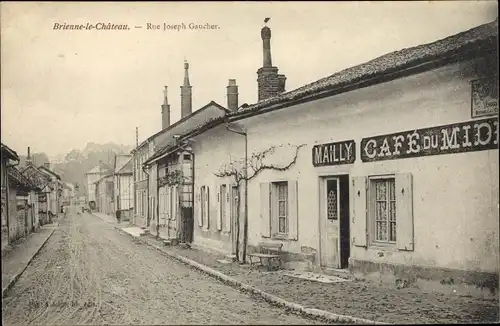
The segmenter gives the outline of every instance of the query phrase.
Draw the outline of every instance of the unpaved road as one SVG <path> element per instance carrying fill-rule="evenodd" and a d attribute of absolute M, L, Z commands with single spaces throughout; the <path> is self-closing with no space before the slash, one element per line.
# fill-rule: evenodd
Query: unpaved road
<path fill-rule="evenodd" d="M 71 213 L 60 222 L 60 226 L 9 293 L 2 304 L 3 324 L 71 325 L 80 324 L 271 324 L 313 324 L 317 322 L 292 314 L 229 287 L 208 276 L 164 256 L 147 246 L 135 242 L 129 237 L 118 233 L 110 226 L 98 218 L 89 214 L 79 215 Z"/>

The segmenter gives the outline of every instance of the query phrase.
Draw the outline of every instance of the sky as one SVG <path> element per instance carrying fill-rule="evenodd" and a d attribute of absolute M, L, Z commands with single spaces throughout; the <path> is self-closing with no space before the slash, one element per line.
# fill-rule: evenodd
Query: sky
<path fill-rule="evenodd" d="M 434 41 L 494 20 L 497 16 L 497 1 L 352 2 L 142 2 L 103 3 L 93 2 L 56 2 L 50 3 L 24 2 L 1 2 L 1 141 L 22 155 L 30 145 L 32 152 L 46 152 L 51 158 L 74 149 L 83 149 L 88 142 L 105 143 L 111 142 L 127 145 L 135 145 L 135 128 L 139 127 L 139 142 L 161 130 L 161 108 L 164 85 L 168 85 L 168 96 L 171 107 L 171 124 L 180 119 L 180 87 L 183 81 L 185 59 L 191 64 L 189 72 L 193 95 L 193 112 L 213 100 L 226 107 L 226 87 L 229 79 L 235 79 L 239 87 L 239 104 L 257 102 L 257 69 L 262 66 L 262 43 L 260 32 L 266 17 L 272 18 L 268 24 L 272 31 L 271 48 L 273 64 L 287 77 L 286 89 L 291 90 L 349 67 L 362 63 L 389 52 Z M 53 30 L 54 23 L 63 24 L 109 23 L 130 25 L 132 30 L 118 31 Z M 219 25 L 217 30 L 147 30 L 147 24 L 187 24 L 191 23 Z"/>

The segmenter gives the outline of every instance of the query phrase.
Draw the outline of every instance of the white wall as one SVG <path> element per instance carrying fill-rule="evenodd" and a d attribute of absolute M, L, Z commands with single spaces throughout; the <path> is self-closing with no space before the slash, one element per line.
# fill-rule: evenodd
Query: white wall
<path fill-rule="evenodd" d="M 273 181 L 277 178 L 298 180 L 298 194 L 299 236 L 297 241 L 285 241 L 285 251 L 300 252 L 301 245 L 319 249 L 318 175 L 322 173 L 348 173 L 351 177 L 387 173 L 408 172 L 413 174 L 414 229 L 414 252 L 388 252 L 380 258 L 378 249 L 352 247 L 351 258 L 381 262 L 410 264 L 492 272 L 498 270 L 498 235 L 499 223 L 497 210 L 498 200 L 498 150 L 492 150 L 365 163 L 361 162 L 360 147 L 362 138 L 391 133 L 467 121 L 471 120 L 471 93 L 470 80 L 477 78 L 476 66 L 470 62 L 452 65 L 429 72 L 277 111 L 245 120 L 245 124 L 249 129 L 249 152 L 262 150 L 271 145 L 284 144 L 307 144 L 300 152 L 297 164 L 285 172 L 265 171 L 249 184 L 249 244 L 256 244 L 261 240 L 259 210 L 260 204 L 259 183 Z M 314 168 L 312 164 L 312 147 L 316 144 L 340 141 L 354 139 L 356 143 L 356 160 L 354 164 L 339 166 Z M 203 179 L 203 174 L 208 175 L 218 161 L 229 151 L 208 143 L 202 154 L 197 155 L 197 174 L 201 183 L 211 181 Z"/>
<path fill-rule="evenodd" d="M 215 177 L 214 172 L 220 171 L 221 167 L 233 160 L 239 160 L 244 158 L 244 136 L 239 135 L 228 131 L 224 126 L 219 126 L 202 134 L 194 139 L 197 141 L 192 145 L 195 153 L 195 177 L 194 238 L 193 242 L 198 245 L 227 253 L 231 253 L 231 236 L 229 232 L 217 230 L 217 205 L 216 207 L 218 187 L 222 184 L 234 183 L 234 179 L 230 177 L 224 178 Z M 203 226 L 199 227 L 200 209 L 200 186 L 209 186 L 209 217 L 208 230 L 206 227 L 206 220 Z M 241 217 L 243 217 L 243 201 L 241 201 L 241 206 L 242 210 Z"/>

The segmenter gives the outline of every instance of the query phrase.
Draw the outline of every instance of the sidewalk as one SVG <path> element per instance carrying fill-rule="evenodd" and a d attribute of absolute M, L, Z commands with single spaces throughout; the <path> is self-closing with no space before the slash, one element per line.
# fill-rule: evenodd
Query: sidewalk
<path fill-rule="evenodd" d="M 17 243 L 10 246 L 6 250 L 2 252 L 1 262 L 2 266 L 2 299 L 6 293 L 24 271 L 33 258 L 34 258 L 56 229 L 57 224 L 48 224 L 41 227 L 40 232 L 31 233 L 28 237 Z"/>
<path fill-rule="evenodd" d="M 286 271 L 268 272 L 264 269 L 250 268 L 246 265 L 242 265 L 225 261 L 224 256 L 193 249 L 185 249 L 178 247 L 166 246 L 152 235 L 144 235 L 139 239 L 171 256 L 188 258 L 182 261 L 215 276 L 235 285 L 232 279 L 255 288 L 265 293 L 260 296 L 275 296 L 295 305 L 301 305 L 296 310 L 302 310 L 306 306 L 310 312 L 316 309 L 329 312 L 333 315 L 352 316 L 366 320 L 387 323 L 409 324 L 420 323 L 457 323 L 480 322 L 497 322 L 499 317 L 498 300 L 491 300 L 469 297 L 447 295 L 422 292 L 418 289 L 394 289 L 371 283 L 357 280 L 328 283 L 305 280 L 285 275 Z M 240 284 L 239 288 L 248 287 Z M 116 227 L 126 232 L 124 228 Z M 217 272 L 210 272 L 211 268 Z"/>

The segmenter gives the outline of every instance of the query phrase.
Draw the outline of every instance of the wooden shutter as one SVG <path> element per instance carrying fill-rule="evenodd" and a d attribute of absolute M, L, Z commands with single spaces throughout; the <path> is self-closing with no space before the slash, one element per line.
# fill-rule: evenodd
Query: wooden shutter
<path fill-rule="evenodd" d="M 204 207 L 204 215 L 205 213 L 204 220 L 205 228 L 208 230 L 210 227 L 210 220 L 209 207 L 210 209 L 209 200 L 210 196 L 209 195 L 209 187 L 205 185 Z"/>
<path fill-rule="evenodd" d="M 178 186 L 175 186 L 171 188 L 172 192 L 172 220 L 176 220 L 177 219 L 179 204 Z"/>
<path fill-rule="evenodd" d="M 289 180 L 288 183 L 288 224 L 288 235 L 289 239 L 296 240 L 298 239 L 298 186 L 296 180 Z"/>
<path fill-rule="evenodd" d="M 219 191 L 217 191 L 215 200 L 216 224 L 217 230 L 222 230 L 222 216 L 224 212 L 221 210 L 222 201 L 225 200 L 225 193 L 223 185 L 216 185 L 215 189 Z"/>
<path fill-rule="evenodd" d="M 271 219 L 270 210 L 270 196 L 271 188 L 270 190 L 271 184 L 269 183 L 260 183 L 260 206 L 261 212 L 260 210 L 261 220 L 261 237 L 271 237 L 271 232 L 270 217 Z"/>
<path fill-rule="evenodd" d="M 201 227 L 203 226 L 203 219 L 202 212 L 201 208 L 203 204 L 201 200 L 202 196 L 201 195 L 202 191 L 203 191 L 201 186 L 200 188 L 196 188 L 195 198 L 194 209 L 195 215 L 197 216 L 198 220 L 198 226 Z"/>
<path fill-rule="evenodd" d="M 414 249 L 414 238 L 413 215 L 413 202 L 412 175 L 408 173 L 403 174 L 396 174 L 395 181 L 396 212 L 396 240 L 398 250 L 413 251 Z"/>
<path fill-rule="evenodd" d="M 226 188 L 226 192 L 225 196 L 226 204 L 224 215 L 225 221 L 225 231 L 227 232 L 231 232 L 231 227 L 232 219 L 237 217 L 230 215 L 234 213 L 237 214 L 237 204 L 233 195 L 233 190 L 234 188 L 236 192 L 236 196 L 238 196 L 238 192 L 236 186 L 238 186 L 234 183 L 231 184 L 228 184 Z M 237 198 L 238 201 L 241 198 Z"/>
<path fill-rule="evenodd" d="M 352 182 L 351 195 L 353 199 L 352 222 L 351 224 L 352 240 L 354 246 L 363 247 L 367 247 L 367 182 L 367 178 L 363 176 L 359 177 L 353 177 Z"/>

